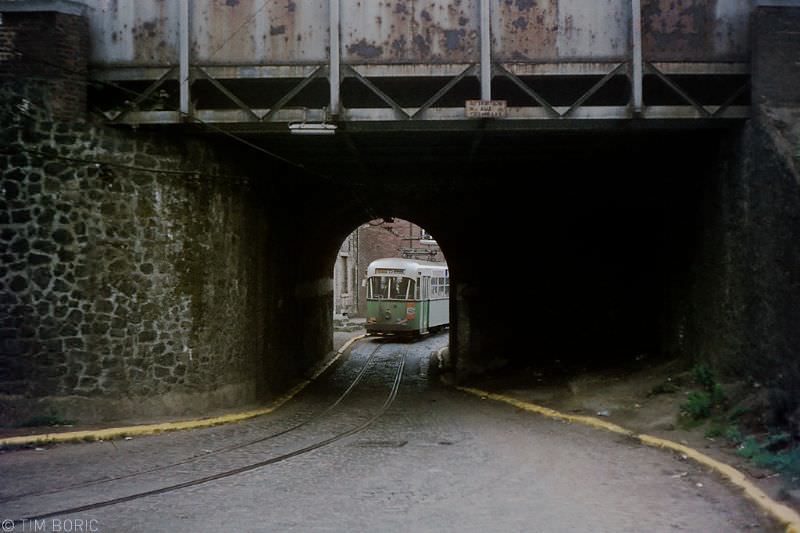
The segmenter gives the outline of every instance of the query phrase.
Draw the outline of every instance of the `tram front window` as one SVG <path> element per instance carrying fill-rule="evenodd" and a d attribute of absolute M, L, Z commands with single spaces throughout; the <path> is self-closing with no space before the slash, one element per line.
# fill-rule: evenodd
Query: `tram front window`
<path fill-rule="evenodd" d="M 415 296 L 415 280 L 400 276 L 375 276 L 369 278 L 369 290 L 371 299 L 397 299 L 402 300 L 413 299 Z"/>

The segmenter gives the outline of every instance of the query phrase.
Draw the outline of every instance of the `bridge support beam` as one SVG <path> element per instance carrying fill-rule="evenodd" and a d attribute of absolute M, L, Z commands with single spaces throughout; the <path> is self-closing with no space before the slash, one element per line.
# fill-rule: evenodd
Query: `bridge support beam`
<path fill-rule="evenodd" d="M 631 36 L 632 48 L 631 73 L 632 81 L 632 100 L 634 113 L 638 115 L 642 112 L 643 104 L 643 64 L 642 41 L 641 0 L 632 0 L 632 10 L 631 14 L 632 30 Z"/>
<path fill-rule="evenodd" d="M 190 6 L 189 0 L 180 0 L 179 43 L 179 100 L 180 98 L 179 110 L 183 119 L 189 118 L 191 113 L 190 102 Z"/>
<path fill-rule="evenodd" d="M 330 93 L 329 114 L 335 117 L 340 113 L 340 88 L 341 84 L 340 61 L 341 57 L 340 42 L 340 33 L 341 29 L 340 18 L 340 0 L 330 0 L 329 4 L 330 16 L 329 74 Z"/>
<path fill-rule="evenodd" d="M 492 99 L 492 92 L 491 88 L 492 74 L 491 33 L 491 0 L 480 0 L 480 70 L 481 100 L 488 101 Z"/>

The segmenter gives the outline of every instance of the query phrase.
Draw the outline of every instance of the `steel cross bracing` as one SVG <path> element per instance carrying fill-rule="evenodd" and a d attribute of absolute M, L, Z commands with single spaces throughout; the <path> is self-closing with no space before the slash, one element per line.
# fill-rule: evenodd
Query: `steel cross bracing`
<path fill-rule="evenodd" d="M 128 99 L 103 112 L 112 123 L 134 125 L 187 123 L 194 119 L 219 125 L 239 125 L 249 129 L 286 131 L 287 123 L 332 121 L 367 125 L 371 123 L 399 129 L 420 127 L 423 123 L 442 122 L 467 129 L 481 119 L 467 118 L 464 107 L 437 106 L 460 82 L 480 77 L 480 64 L 422 65 L 341 65 L 340 85 L 352 79 L 377 97 L 382 105 L 340 107 L 338 115 L 333 115 L 327 106 L 305 104 L 302 93 L 315 79 L 330 82 L 329 65 L 190 66 L 188 86 L 194 87 L 198 80 L 205 80 L 228 105 L 205 108 L 195 103 L 183 114 L 177 106 L 151 104 L 170 82 L 179 82 L 179 67 L 153 68 L 122 68 L 93 71 L 93 78 L 118 83 L 149 81 L 149 85 L 133 100 Z M 733 105 L 748 89 L 748 64 L 734 63 L 714 64 L 644 63 L 643 75 L 656 78 L 682 101 L 684 105 L 649 105 L 645 97 L 640 111 L 635 110 L 632 99 L 621 105 L 585 105 L 614 79 L 623 79 L 625 88 L 632 85 L 632 69 L 630 61 L 611 63 L 520 64 L 491 63 L 492 84 L 505 79 L 529 100 L 525 105 L 509 105 L 506 117 L 491 119 L 494 127 L 513 129 L 527 123 L 534 128 L 537 124 L 600 120 L 656 119 L 669 120 L 716 119 L 742 119 L 748 116 L 749 106 Z M 735 77 L 740 81 L 721 104 L 708 105 L 681 87 L 680 77 L 699 76 L 710 84 L 720 77 Z M 267 87 L 278 82 L 291 82 L 292 86 L 268 108 L 251 107 L 230 85 L 237 81 L 255 82 Z M 553 105 L 536 88 L 536 81 L 557 78 L 586 84 L 586 80 L 595 81 L 581 95 L 568 105 Z M 414 90 L 414 84 L 427 79 L 440 82 L 440 88 L 430 94 L 417 94 L 425 101 L 414 107 L 400 105 L 399 98 L 379 86 L 374 80 L 402 80 L 407 90 Z M 340 94 L 347 96 L 347 88 Z"/>
<path fill-rule="evenodd" d="M 328 7 L 327 21 L 316 20 L 319 30 L 328 29 L 326 58 L 294 63 L 292 57 L 282 64 L 249 64 L 219 62 L 214 58 L 251 22 L 264 20 L 261 11 L 270 5 L 267 0 L 203 59 L 192 58 L 192 3 L 180 0 L 178 23 L 178 65 L 163 67 L 115 67 L 93 70 L 95 80 L 114 82 L 124 93 L 107 92 L 95 100 L 111 122 L 122 124 L 174 124 L 198 122 L 245 131 L 289 131 L 289 123 L 325 123 L 346 124 L 348 129 L 376 127 L 387 129 L 448 128 L 462 129 L 571 128 L 583 124 L 636 119 L 680 122 L 747 118 L 749 106 L 749 64 L 717 60 L 708 61 L 650 62 L 644 42 L 658 27 L 645 28 L 641 0 L 621 1 L 615 8 L 619 17 L 629 10 L 628 28 L 616 27 L 608 38 L 624 39 L 627 32 L 631 45 L 628 53 L 618 50 L 599 61 L 511 62 L 494 57 L 495 38 L 513 30 L 496 28 L 500 35 L 493 35 L 492 20 L 505 8 L 486 0 L 470 2 L 478 16 L 474 43 L 479 53 L 472 62 L 464 62 L 464 54 L 434 64 L 404 60 L 352 61 L 352 48 L 366 45 L 366 40 L 344 47 L 341 38 L 347 34 L 341 12 L 341 0 L 322 0 Z M 408 6 L 397 4 L 395 10 L 402 22 Z M 471 21 L 464 10 L 458 24 L 467 25 Z M 362 16 L 373 11 L 366 5 L 356 9 Z M 196 5 L 194 15 L 209 16 Z M 423 10 L 420 16 L 430 19 L 434 16 Z M 295 7 L 284 14 L 290 21 Z M 129 100 L 131 87 L 138 96 Z M 283 24 L 274 31 L 286 31 Z M 467 35 L 464 29 L 452 32 Z"/>

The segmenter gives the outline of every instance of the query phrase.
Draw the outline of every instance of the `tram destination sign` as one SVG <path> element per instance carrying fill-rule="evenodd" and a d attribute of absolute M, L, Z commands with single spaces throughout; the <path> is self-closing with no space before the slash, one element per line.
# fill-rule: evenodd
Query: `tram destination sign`
<path fill-rule="evenodd" d="M 466 100 L 465 107 L 467 118 L 505 118 L 507 115 L 507 100 Z"/>
<path fill-rule="evenodd" d="M 404 269 L 390 268 L 375 268 L 375 273 L 378 274 L 402 274 L 406 271 Z"/>

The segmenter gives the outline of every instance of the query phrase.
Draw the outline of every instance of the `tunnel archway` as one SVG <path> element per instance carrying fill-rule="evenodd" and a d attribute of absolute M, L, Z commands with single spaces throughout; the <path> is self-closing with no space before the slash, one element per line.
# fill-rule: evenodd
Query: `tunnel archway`
<path fill-rule="evenodd" d="M 334 258 L 343 240 L 359 224 L 389 215 L 416 222 L 437 237 L 452 271 L 450 348 L 459 376 L 467 377 L 495 369 L 537 364 L 556 359 L 596 365 L 609 364 L 641 354 L 672 355 L 692 353 L 685 325 L 700 321 L 688 302 L 693 282 L 706 266 L 696 260 L 714 244 L 703 236 L 702 218 L 719 216 L 709 205 L 714 202 L 725 171 L 719 167 L 719 152 L 726 143 L 726 130 L 689 132 L 608 130 L 601 132 L 500 132 L 397 135 L 348 134 L 359 152 L 356 161 L 341 156 L 344 139 L 314 140 L 314 170 L 327 175 L 326 180 L 307 176 L 291 185 L 305 199 L 301 209 L 289 213 L 295 234 L 304 236 L 296 250 L 295 273 L 299 284 L 325 283 L 324 312 L 306 307 L 312 322 L 324 325 L 305 340 L 323 337 L 315 353 L 330 350 L 330 324 L 333 314 L 331 276 Z"/>
<path fill-rule="evenodd" d="M 366 220 L 356 226 L 343 240 L 331 268 L 333 280 L 332 307 L 334 315 L 333 342 L 335 349 L 347 338 L 364 331 L 369 314 L 367 274 L 369 265 L 379 259 L 395 258 L 439 265 L 447 265 L 447 258 L 434 233 L 410 220 L 389 216 L 384 216 L 378 219 Z M 450 313 L 449 301 L 435 304 L 439 315 L 443 312 Z M 437 332 L 450 327 L 449 316 L 446 325 L 432 328 L 421 335 Z M 423 327 L 430 321 L 416 315 Z M 421 295 L 417 293 L 411 297 L 416 301 Z M 443 297 L 443 293 L 437 295 L 437 299 Z M 449 277 L 447 287 L 447 295 L 449 292 Z"/>

